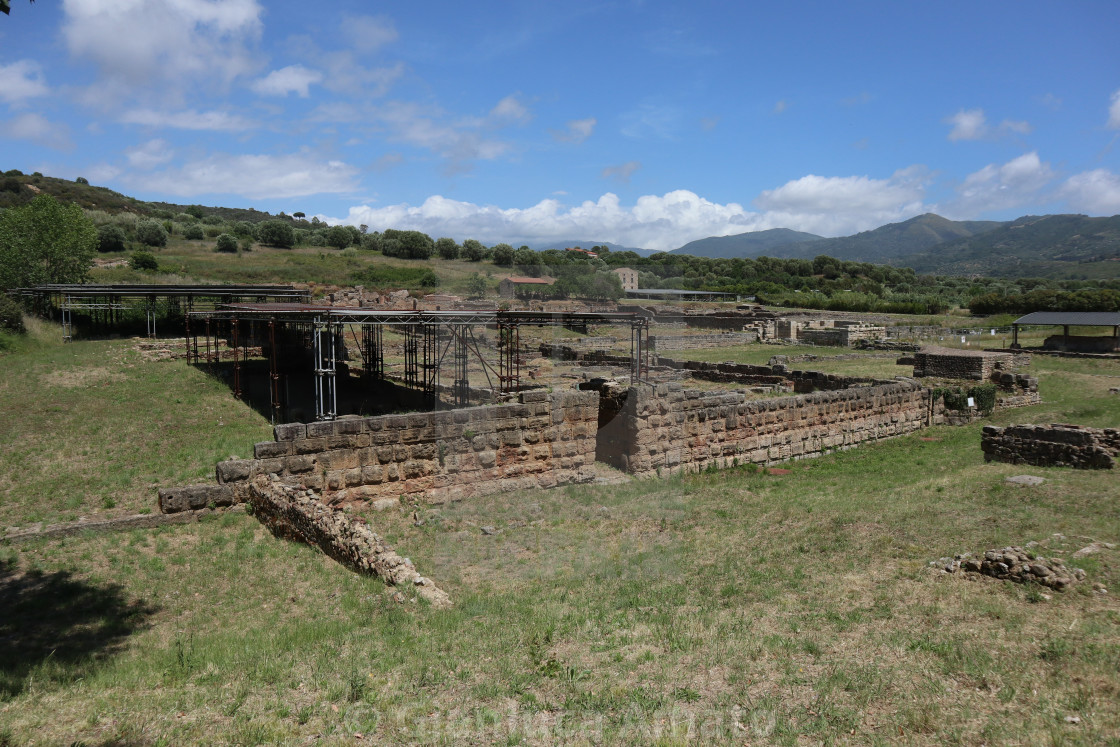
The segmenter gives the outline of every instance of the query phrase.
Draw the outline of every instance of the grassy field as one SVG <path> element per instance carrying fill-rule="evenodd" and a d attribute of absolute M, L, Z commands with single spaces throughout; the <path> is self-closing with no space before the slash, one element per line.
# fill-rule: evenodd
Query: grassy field
<path fill-rule="evenodd" d="M 438 744 L 1120 744 L 1120 548 L 1074 560 L 1090 577 L 1066 593 L 942 574 L 930 563 L 946 555 L 1038 541 L 1040 554 L 1066 558 L 1094 540 L 1120 544 L 1120 487 L 1114 473 L 984 464 L 976 426 L 945 427 L 789 466 L 789 474 L 736 471 L 495 496 L 433 508 L 409 506 L 367 517 L 377 530 L 453 596 L 454 609 L 437 612 L 408 597 L 398 603 L 380 582 L 354 575 L 308 548 L 274 539 L 250 516 L 235 513 L 193 525 L 0 546 L 0 744 L 124 745 L 433 743 Z M 182 362 L 148 362 L 126 340 L 60 344 L 56 328 L 41 324 L 0 359 L 0 479 L 0 527 L 155 508 L 155 486 L 191 482 L 268 435 L 268 424 L 215 381 Z M 1036 358 L 1030 370 L 1040 378 L 1045 404 L 996 415 L 992 422 L 1073 422 L 1096 426 L 1120 425 L 1120 368 L 1114 362 Z M 1035 489 L 1007 485 L 1003 478 L 1025 472 L 1047 478 Z M 898 369 L 887 358 L 855 363 Z M 757 346 L 766 356 L 794 351 Z"/>

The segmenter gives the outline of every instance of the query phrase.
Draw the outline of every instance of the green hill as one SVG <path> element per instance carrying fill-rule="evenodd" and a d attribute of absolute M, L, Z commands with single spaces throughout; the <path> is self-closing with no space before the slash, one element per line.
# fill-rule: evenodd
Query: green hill
<path fill-rule="evenodd" d="M 900 258 L 893 263 L 911 267 L 918 272 L 951 275 L 981 275 L 999 277 L 1103 278 L 1120 276 L 1120 216 L 1104 217 L 1089 217 L 1082 215 L 1054 215 L 1050 216 L 1025 216 L 988 232 L 943 243 L 921 254 Z"/>
<path fill-rule="evenodd" d="M 777 248 L 793 244 L 810 243 L 825 240 L 814 234 L 780 228 L 719 237 L 711 237 L 691 242 L 675 250 L 676 253 L 713 258 L 729 258 L 761 256 L 765 254 L 771 256 L 783 256 L 774 253 Z"/>

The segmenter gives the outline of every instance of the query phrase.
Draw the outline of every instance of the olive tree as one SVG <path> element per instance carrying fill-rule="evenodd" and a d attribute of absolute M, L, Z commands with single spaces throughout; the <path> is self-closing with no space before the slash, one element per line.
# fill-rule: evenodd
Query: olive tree
<path fill-rule="evenodd" d="M 92 221 L 85 216 L 79 205 L 59 203 L 53 196 L 44 194 L 36 197 L 26 205 L 0 211 L 0 289 L 51 283 L 79 283 L 86 281 L 99 243 L 98 232 Z"/>

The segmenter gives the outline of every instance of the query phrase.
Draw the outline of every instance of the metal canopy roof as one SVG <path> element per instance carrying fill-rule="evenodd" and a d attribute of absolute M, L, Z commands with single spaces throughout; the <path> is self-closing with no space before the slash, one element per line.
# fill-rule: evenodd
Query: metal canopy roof
<path fill-rule="evenodd" d="M 1056 312 L 1041 311 L 1028 314 L 1014 321 L 1013 324 L 1018 325 L 1030 324 L 1035 325 L 1104 326 L 1120 326 L 1120 312 Z"/>

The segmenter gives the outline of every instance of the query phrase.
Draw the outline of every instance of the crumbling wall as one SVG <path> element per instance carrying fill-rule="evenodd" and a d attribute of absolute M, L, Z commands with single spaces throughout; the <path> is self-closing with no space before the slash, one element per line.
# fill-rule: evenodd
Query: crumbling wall
<path fill-rule="evenodd" d="M 256 444 L 253 459 L 227 460 L 216 465 L 217 484 L 159 490 L 160 509 L 167 513 L 201 507 L 245 502 L 251 480 L 261 475 L 276 474 L 285 486 L 323 491 L 325 500 L 333 503 L 369 501 L 385 497 L 413 496 L 434 503 L 511 490 L 541 488 L 592 480 L 598 407 L 598 392 L 530 390 L 519 394 L 520 402 L 447 411 L 371 417 L 346 417 L 333 421 L 275 426 L 275 440 Z"/>
<path fill-rule="evenodd" d="M 720 334 L 672 335 L 650 335 L 650 349 L 660 351 L 696 349 L 708 349 L 738 346 L 758 342 L 760 334 L 756 331 L 748 332 L 731 332 Z"/>
<path fill-rule="evenodd" d="M 959 379 L 967 379 L 987 381 L 995 370 L 1008 370 L 1014 367 L 1014 357 L 1008 353 L 958 350 L 946 348 L 931 347 L 914 353 L 914 378 L 935 377 Z"/>
<path fill-rule="evenodd" d="M 764 464 L 812 456 L 832 450 L 850 448 L 863 442 L 905 434 L 928 425 L 932 411 L 931 392 L 912 381 L 899 381 L 880 385 L 762 400 L 749 400 L 745 392 L 718 392 L 686 390 L 678 383 L 630 387 L 612 438 L 618 449 L 611 457 L 613 465 L 637 475 L 683 471 L 694 472 L 710 467 L 722 468 L 749 462 Z"/>
<path fill-rule="evenodd" d="M 329 557 L 356 572 L 377 577 L 392 585 L 413 587 L 419 595 L 438 607 L 451 606 L 450 598 L 429 579 L 421 576 L 410 560 L 399 555 L 362 521 L 354 519 L 326 505 L 315 491 L 283 485 L 278 478 L 259 476 L 248 485 L 248 500 L 253 508 L 253 514 L 276 536 L 305 543 L 317 548 Z"/>
<path fill-rule="evenodd" d="M 1098 429 L 1066 424 L 1046 425 L 1014 425 L 1004 428 L 985 426 L 982 433 L 981 447 L 986 460 L 1040 466 L 1065 466 L 1086 469 L 1112 469 L 1120 455 L 1120 429 Z"/>

